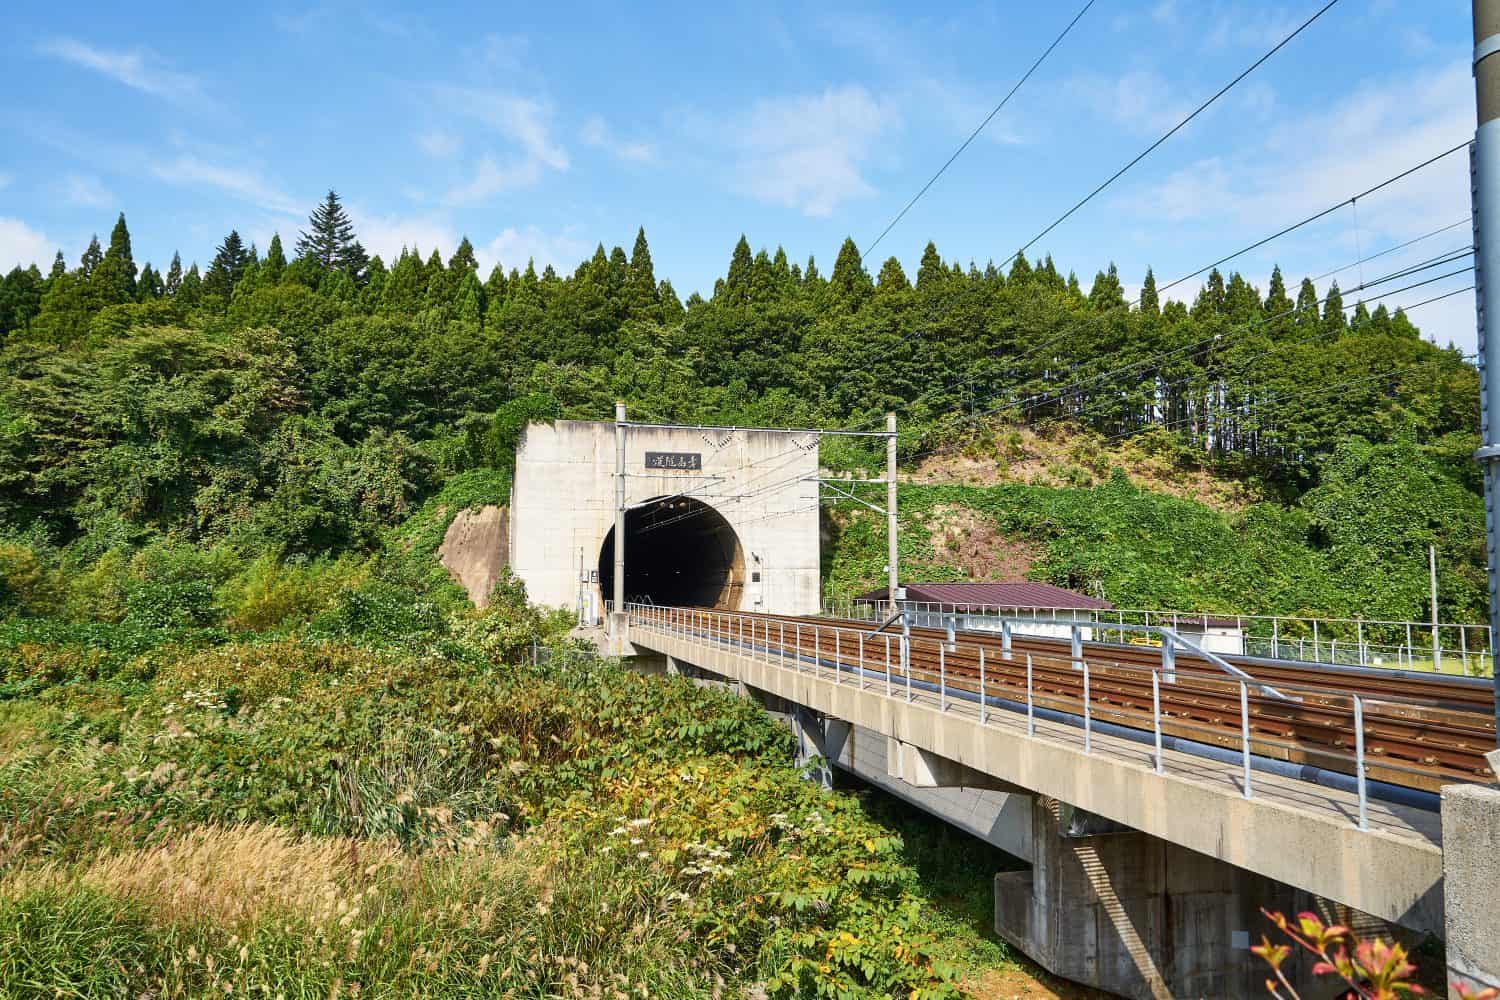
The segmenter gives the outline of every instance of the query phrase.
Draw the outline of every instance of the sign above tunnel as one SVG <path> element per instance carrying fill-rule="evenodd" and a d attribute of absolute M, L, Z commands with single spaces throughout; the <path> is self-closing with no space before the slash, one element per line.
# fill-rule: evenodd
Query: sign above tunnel
<path fill-rule="evenodd" d="M 645 468 L 655 470 L 673 470 L 700 471 L 702 467 L 701 453 L 645 451 Z"/>

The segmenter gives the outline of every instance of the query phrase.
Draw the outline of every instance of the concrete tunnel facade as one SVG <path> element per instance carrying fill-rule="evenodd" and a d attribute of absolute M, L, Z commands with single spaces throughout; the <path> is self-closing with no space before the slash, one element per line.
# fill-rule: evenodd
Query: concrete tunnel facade
<path fill-rule="evenodd" d="M 627 599 L 672 605 L 791 614 L 815 613 L 821 604 L 818 493 L 818 439 L 817 434 L 732 428 L 628 427 L 626 435 L 626 491 L 625 578 Z M 519 444 L 510 513 L 509 564 L 536 603 L 582 609 L 586 618 L 597 621 L 613 591 L 616 466 L 615 425 L 611 422 L 561 421 L 528 425 Z"/>

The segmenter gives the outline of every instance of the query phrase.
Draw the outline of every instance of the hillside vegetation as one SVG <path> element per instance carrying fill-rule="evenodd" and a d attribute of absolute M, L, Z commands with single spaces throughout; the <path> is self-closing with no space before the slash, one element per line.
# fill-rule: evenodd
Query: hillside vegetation
<path fill-rule="evenodd" d="M 502 581 L 491 609 L 440 611 L 442 601 L 337 564 L 262 572 L 252 589 L 267 597 L 235 605 L 231 626 L 204 622 L 204 594 L 145 579 L 126 586 L 122 621 L 88 626 L 23 617 L 0 629 L 0 992 L 7 996 L 470 996 L 669 997 L 739 995 L 950 995 L 960 978 L 1007 962 L 988 935 L 989 887 L 971 873 L 1007 863 L 992 850 L 809 783 L 792 763 L 790 735 L 753 704 L 673 679 L 638 677 L 557 640 L 568 619 L 539 615 L 513 581 Z M 246 609 L 290 609 L 270 631 L 245 627 Z M 430 559 L 425 524 L 406 535 Z M 159 620 L 147 625 L 136 612 L 148 604 Z"/>
<path fill-rule="evenodd" d="M 929 244 L 913 283 L 893 257 L 871 274 L 847 240 L 828 273 L 739 241 L 712 293 L 682 299 L 655 274 L 645 233 L 562 274 L 516 261 L 482 275 L 472 246 L 370 258 L 331 191 L 289 257 L 278 235 L 262 251 L 230 231 L 207 264 L 136 265 L 124 215 L 77 260 L 16 269 L 0 280 L 0 988 L 3 996 L 520 996 L 945 995 L 963 975 L 1000 963 L 984 878 L 1005 862 L 969 841 L 802 782 L 785 735 L 753 707 L 678 682 L 635 678 L 557 640 L 566 620 L 530 607 L 512 579 L 478 613 L 431 556 L 456 510 L 507 500 L 518 435 L 529 420 L 608 418 L 616 398 L 650 419 L 739 425 L 866 426 L 900 410 L 904 576 L 1030 575 L 1135 605 L 1420 617 L 1425 545 L 1440 547 L 1445 617 L 1478 618 L 1484 607 L 1481 513 L 1474 467 L 1477 373 L 1458 352 L 1426 343 L 1403 311 L 1273 277 L 1265 291 L 1214 271 L 1191 303 L 1159 301 L 1151 273 L 1131 305 L 1112 266 L 1084 287 L 1046 258 L 999 269 L 947 261 Z M 829 514 L 827 592 L 843 596 L 879 581 L 885 541 L 880 520 L 839 505 Z M 832 471 L 879 467 L 870 441 L 826 438 L 821 458 Z"/>
<path fill-rule="evenodd" d="M 972 479 L 988 468 L 996 486 L 919 482 L 900 488 L 902 578 L 938 582 L 1028 577 L 1108 599 L 1122 607 L 1421 620 L 1428 612 L 1427 545 L 1436 545 L 1441 569 L 1439 599 L 1446 620 L 1481 622 L 1487 609 L 1482 500 L 1443 452 L 1405 439 L 1378 446 L 1354 439 L 1336 451 L 1323 468 L 1321 483 L 1289 505 L 1266 500 L 1249 502 L 1250 493 L 1234 483 L 1215 486 L 1200 470 L 1184 472 L 1193 495 L 1204 491 L 1214 504 L 1157 491 L 1162 470 L 1128 473 L 1083 439 L 1071 452 L 1080 462 L 1097 455 L 1092 469 L 1060 459 L 1025 483 L 1007 481 L 1004 459 L 969 459 Z M 885 521 L 866 509 L 844 504 L 829 514 L 824 572 L 826 598 L 842 600 L 884 583 Z"/>

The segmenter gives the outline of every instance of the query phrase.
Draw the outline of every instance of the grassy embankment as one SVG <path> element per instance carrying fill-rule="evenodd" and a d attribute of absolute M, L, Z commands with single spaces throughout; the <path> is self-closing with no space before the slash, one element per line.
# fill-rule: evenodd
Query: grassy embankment
<path fill-rule="evenodd" d="M 1008 963 L 989 934 L 989 880 L 972 876 L 1005 863 L 991 851 L 872 798 L 821 792 L 792 765 L 788 735 L 751 704 L 677 680 L 639 677 L 560 643 L 565 622 L 528 608 L 513 585 L 485 613 L 466 609 L 450 585 L 432 574 L 431 551 L 456 507 L 495 496 L 495 483 L 458 482 L 393 535 L 379 559 L 289 565 L 261 559 L 233 568 L 212 588 L 184 568 L 232 556 L 167 550 L 138 554 L 99 579 L 34 578 L 30 600 L 54 602 L 50 618 L 19 612 L 0 627 L 0 996 L 732 996 L 754 987 L 772 995 L 947 995 L 959 980 Z M 67 610 L 110 597 L 119 613 L 83 618 Z M 532 640 L 552 644 L 557 658 L 541 668 L 528 664 Z"/>

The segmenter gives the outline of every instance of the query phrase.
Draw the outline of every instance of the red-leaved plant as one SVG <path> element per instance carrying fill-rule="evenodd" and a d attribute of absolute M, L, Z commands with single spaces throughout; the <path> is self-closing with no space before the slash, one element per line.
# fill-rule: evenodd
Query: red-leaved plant
<path fill-rule="evenodd" d="M 1306 912 L 1299 914 L 1295 923 L 1280 913 L 1261 910 L 1293 944 L 1274 944 L 1263 935 L 1261 944 L 1250 949 L 1271 967 L 1275 977 L 1266 980 L 1267 993 L 1282 1000 L 1301 1000 L 1281 969 L 1296 946 L 1319 958 L 1311 971 L 1318 976 L 1336 975 L 1349 986 L 1340 1000 L 1399 1000 L 1406 997 L 1427 995 L 1428 991 L 1411 979 L 1416 970 L 1402 945 L 1381 940 L 1362 941 L 1343 925 L 1327 925 L 1316 915 Z M 1456 981 L 1452 987 L 1463 1000 L 1498 1000 L 1500 991 L 1490 988 L 1476 993 Z"/>

